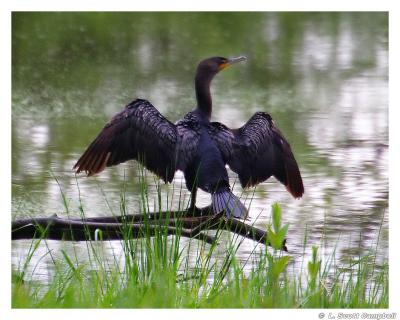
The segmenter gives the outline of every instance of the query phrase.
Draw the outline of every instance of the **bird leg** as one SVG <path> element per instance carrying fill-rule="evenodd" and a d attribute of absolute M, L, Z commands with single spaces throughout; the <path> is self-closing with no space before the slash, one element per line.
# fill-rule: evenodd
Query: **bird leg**
<path fill-rule="evenodd" d="M 187 211 L 190 212 L 195 212 L 197 208 L 196 208 L 195 204 L 196 204 L 197 191 L 197 187 L 195 186 L 194 186 L 191 193 L 191 198 L 190 205 Z"/>
<path fill-rule="evenodd" d="M 196 206 L 197 187 L 192 188 L 190 205 L 183 216 L 188 217 L 196 217 L 209 216 L 213 215 L 212 209 L 212 205 L 211 205 L 201 208 L 196 207 Z"/>

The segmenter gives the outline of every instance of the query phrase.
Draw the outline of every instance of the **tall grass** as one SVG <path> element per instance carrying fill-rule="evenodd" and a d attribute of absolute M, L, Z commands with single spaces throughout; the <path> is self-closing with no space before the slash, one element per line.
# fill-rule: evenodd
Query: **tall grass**
<path fill-rule="evenodd" d="M 80 262 L 75 251 L 72 255 L 63 250 L 55 255 L 49 248 L 45 239 L 33 240 L 24 261 L 13 271 L 12 284 L 12 307 L 17 308 L 79 308 L 83 307 L 130 308 L 152 307 L 157 308 L 319 308 L 388 308 L 388 262 L 377 268 L 376 263 L 377 247 L 371 249 L 369 253 L 344 265 L 337 264 L 334 255 L 323 265 L 316 246 L 312 247 L 311 259 L 307 263 L 306 274 L 290 275 L 287 269 L 291 256 L 279 251 L 290 226 L 281 224 L 282 213 L 279 205 L 272 205 L 272 222 L 267 227 L 270 247 L 255 251 L 248 258 L 252 263 L 251 271 L 245 271 L 244 264 L 238 261 L 236 254 L 243 241 L 242 237 L 232 234 L 228 237 L 221 237 L 225 230 L 219 229 L 214 235 L 216 240 L 211 244 L 181 237 L 179 231 L 174 237 L 168 236 L 166 225 L 160 222 L 158 230 L 153 237 L 145 229 L 142 239 L 130 239 L 130 225 L 125 223 L 122 228 L 124 238 L 121 242 L 123 255 L 105 253 L 100 241 L 85 241 L 89 264 Z M 32 267 L 33 257 L 38 254 L 37 248 L 44 245 L 48 250 L 39 260 L 50 255 L 53 269 L 48 284 L 32 280 L 37 266 Z M 147 188 L 143 181 L 141 191 L 141 213 L 151 211 Z M 123 191 L 119 208 L 122 215 L 128 214 Z M 85 215 L 83 203 L 80 198 L 79 212 L 83 219 Z M 223 241 L 224 255 L 216 251 Z M 158 187 L 158 203 L 161 204 L 161 193 Z M 100 230 L 96 237 L 101 241 L 102 234 Z M 63 194 L 64 205 L 69 206 Z M 157 209 L 162 209 L 160 204 Z"/>

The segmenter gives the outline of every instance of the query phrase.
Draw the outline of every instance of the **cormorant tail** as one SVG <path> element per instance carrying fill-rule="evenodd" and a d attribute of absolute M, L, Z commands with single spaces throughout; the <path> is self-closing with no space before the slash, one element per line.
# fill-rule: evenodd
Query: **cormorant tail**
<path fill-rule="evenodd" d="M 219 191 L 212 194 L 212 204 L 213 210 L 215 214 L 225 211 L 226 215 L 229 217 L 234 216 L 232 217 L 244 219 L 248 216 L 248 211 L 246 207 L 242 204 L 238 197 L 237 197 L 229 190 L 222 190 L 224 191 Z"/>

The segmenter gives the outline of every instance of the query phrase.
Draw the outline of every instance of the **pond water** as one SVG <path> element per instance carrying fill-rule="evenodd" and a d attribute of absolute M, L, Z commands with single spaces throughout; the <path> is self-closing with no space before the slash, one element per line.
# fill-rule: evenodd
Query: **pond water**
<path fill-rule="evenodd" d="M 138 213 L 139 191 L 139 171 L 136 161 L 108 169 L 95 177 L 74 176 L 72 167 L 83 151 L 111 116 L 136 97 L 148 98 L 170 121 L 176 121 L 195 106 L 193 76 L 198 62 L 206 57 L 247 55 L 248 61 L 220 73 L 212 83 L 214 107 L 213 120 L 222 122 L 231 127 L 239 127 L 256 111 L 269 112 L 290 143 L 303 175 L 305 194 L 301 200 L 294 200 L 274 178 L 244 193 L 244 197 L 251 198 L 250 217 L 257 227 L 265 228 L 270 219 L 271 204 L 279 201 L 283 210 L 283 223 L 290 223 L 287 243 L 294 271 L 299 271 L 299 262 L 308 258 L 311 245 L 316 244 L 325 259 L 334 251 L 339 262 L 367 253 L 378 241 L 379 262 L 387 261 L 388 254 L 388 18 L 386 13 L 12 13 L 12 219 L 30 216 L 78 215 L 79 193 L 87 216 L 119 214 L 121 190 L 127 185 L 127 201 L 130 213 Z M 81 250 L 81 259 L 85 259 L 86 244 L 80 243 L 64 243 L 50 241 L 41 247 L 33 263 L 45 281 L 51 265 L 50 257 L 40 258 L 49 248 L 55 252 L 61 246 L 67 250 Z M 26 256 L 30 241 L 12 241 L 12 262 L 15 269 Z M 177 173 L 172 185 L 162 187 L 163 194 L 173 194 L 172 208 L 176 208 L 179 191 L 183 182 L 182 174 Z M 246 260 L 256 244 L 246 240 L 237 254 L 239 259 Z M 146 174 L 152 201 L 156 199 L 156 182 L 153 174 Z M 210 195 L 199 193 L 197 206 L 209 205 Z M 122 251 L 118 241 L 103 244 L 111 252 Z M 60 188 L 69 202 L 69 212 L 64 208 Z M 236 184 L 234 192 L 240 196 L 243 190 Z M 189 201 L 189 193 L 184 189 L 185 200 Z M 305 250 L 303 244 L 306 234 L 308 239 Z M 232 184 L 237 177 L 230 172 Z"/>

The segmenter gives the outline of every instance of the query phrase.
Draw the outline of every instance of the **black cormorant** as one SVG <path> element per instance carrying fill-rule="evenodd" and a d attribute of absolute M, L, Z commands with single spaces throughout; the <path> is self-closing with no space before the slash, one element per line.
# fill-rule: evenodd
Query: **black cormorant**
<path fill-rule="evenodd" d="M 212 101 L 210 91 L 210 84 L 213 78 L 218 72 L 235 63 L 246 60 L 245 56 L 234 58 L 213 57 L 201 61 L 198 66 L 195 78 L 195 87 L 197 103 L 195 110 L 188 113 L 175 124 L 166 119 L 149 101 L 141 99 L 134 100 L 108 122 L 77 162 L 74 167 L 77 173 L 84 171 L 90 176 L 100 172 L 106 167 L 116 165 L 131 159 L 136 159 L 166 182 L 171 182 L 177 169 L 183 171 L 187 187 L 192 194 L 191 207 L 195 206 L 197 187 L 212 195 L 212 205 L 214 213 L 225 211 L 228 217 L 246 218 L 247 209 L 231 191 L 226 166 L 238 174 L 242 187 L 251 187 L 273 176 L 282 183 L 295 198 L 302 197 L 304 190 L 301 174 L 289 144 L 275 124 L 269 114 L 262 112 L 255 113 L 241 128 L 231 129 L 223 124 L 210 121 L 212 112 Z"/>

